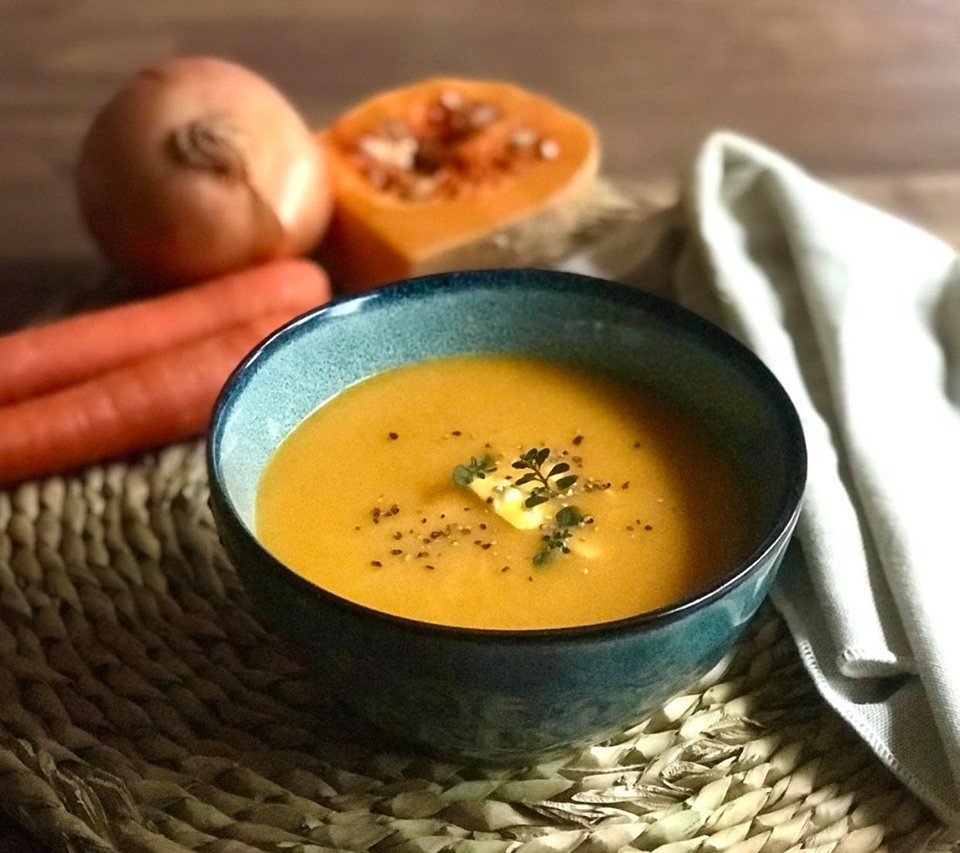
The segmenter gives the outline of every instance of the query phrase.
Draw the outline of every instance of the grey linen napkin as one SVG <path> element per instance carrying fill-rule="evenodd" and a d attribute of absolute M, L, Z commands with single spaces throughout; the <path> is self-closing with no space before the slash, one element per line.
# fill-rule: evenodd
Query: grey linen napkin
<path fill-rule="evenodd" d="M 776 152 L 725 131 L 707 137 L 697 154 L 677 206 L 564 262 L 563 268 L 617 279 L 665 294 L 719 324 L 750 346 L 778 376 L 799 411 L 809 449 L 809 478 L 801 520 L 772 596 L 820 693 L 901 780 L 947 822 L 960 823 L 960 269 L 954 249 L 916 227 L 831 189 Z"/>

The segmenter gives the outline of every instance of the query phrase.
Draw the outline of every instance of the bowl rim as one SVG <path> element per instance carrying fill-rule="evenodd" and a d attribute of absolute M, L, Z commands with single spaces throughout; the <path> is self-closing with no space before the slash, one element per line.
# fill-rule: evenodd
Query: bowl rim
<path fill-rule="evenodd" d="M 502 268 L 428 274 L 398 281 L 355 294 L 341 295 L 288 321 L 265 337 L 236 365 L 219 392 L 209 423 L 205 452 L 211 501 L 217 524 L 226 523 L 254 549 L 256 556 L 279 580 L 330 606 L 407 631 L 484 642 L 577 641 L 601 635 L 621 635 L 653 624 L 664 625 L 711 604 L 755 574 L 792 534 L 802 508 L 808 465 L 807 449 L 801 419 L 786 389 L 759 356 L 726 330 L 691 310 L 640 288 L 583 274 L 536 268 Z M 675 602 L 627 617 L 583 625 L 522 629 L 470 627 L 432 623 L 381 611 L 335 594 L 286 566 L 264 546 L 240 516 L 224 485 L 219 454 L 225 420 L 233 399 L 242 392 L 258 363 L 287 339 L 326 317 L 342 317 L 390 300 L 429 297 L 430 293 L 502 289 L 510 286 L 537 287 L 523 280 L 532 277 L 551 292 L 587 290 L 602 301 L 618 301 L 666 319 L 697 340 L 733 359 L 759 385 L 779 416 L 793 461 L 782 490 L 781 508 L 752 552 L 712 584 Z"/>

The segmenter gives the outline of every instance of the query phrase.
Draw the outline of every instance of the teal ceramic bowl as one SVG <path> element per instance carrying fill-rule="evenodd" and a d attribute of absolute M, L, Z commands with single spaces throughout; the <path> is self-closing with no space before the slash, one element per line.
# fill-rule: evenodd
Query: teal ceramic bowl
<path fill-rule="evenodd" d="M 237 369 L 222 392 L 213 417 L 208 446 L 211 504 L 222 541 L 264 623 L 309 653 L 331 695 L 380 729 L 434 753 L 493 764 L 513 764 L 548 758 L 615 734 L 683 689 L 722 658 L 759 607 L 772 583 L 799 514 L 806 473 L 805 445 L 798 417 L 786 393 L 762 363 L 729 335 L 686 310 L 636 290 L 582 276 L 533 270 L 497 270 L 436 275 L 409 281 L 329 304 L 293 321 L 260 344 Z M 442 627 L 390 616 L 344 600 L 302 579 L 267 552 L 254 533 L 255 495 L 263 466 L 284 437 L 321 403 L 358 381 L 396 366 L 446 354 L 509 352 L 571 362 L 651 386 L 688 409 L 712 430 L 740 466 L 756 518 L 751 555 L 712 587 L 663 609 L 615 622 L 576 628 L 510 631 Z"/>

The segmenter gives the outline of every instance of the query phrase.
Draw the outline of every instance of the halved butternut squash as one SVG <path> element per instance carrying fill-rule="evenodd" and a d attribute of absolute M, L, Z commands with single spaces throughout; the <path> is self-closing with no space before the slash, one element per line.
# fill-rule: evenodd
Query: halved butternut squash
<path fill-rule="evenodd" d="M 505 82 L 436 78 L 379 94 L 357 106 L 317 135 L 328 156 L 335 199 L 332 221 L 320 253 L 337 286 L 348 293 L 413 275 L 457 269 L 529 264 L 534 232 L 571 227 L 593 187 L 599 167 L 599 138 L 592 124 L 546 98 Z"/>

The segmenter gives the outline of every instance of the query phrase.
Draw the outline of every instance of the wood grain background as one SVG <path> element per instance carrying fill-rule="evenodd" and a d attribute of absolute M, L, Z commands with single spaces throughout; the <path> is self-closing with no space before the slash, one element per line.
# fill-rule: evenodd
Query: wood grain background
<path fill-rule="evenodd" d="M 960 3 L 949 0 L 508 0 L 0 0 L 0 326 L 10 327 L 58 308 L 66 295 L 95 283 L 104 270 L 76 218 L 70 173 L 78 142 L 94 111 L 129 73 L 156 59 L 178 53 L 217 54 L 245 63 L 274 80 L 317 127 L 369 93 L 435 73 L 510 79 L 553 96 L 592 119 L 601 130 L 607 174 L 644 182 L 666 199 L 674 192 L 677 176 L 704 135 L 717 127 L 736 129 L 775 146 L 840 187 L 929 228 L 956 246 L 960 237 Z M 0 852 L 39 850 L 8 821 L 0 824 Z"/>

